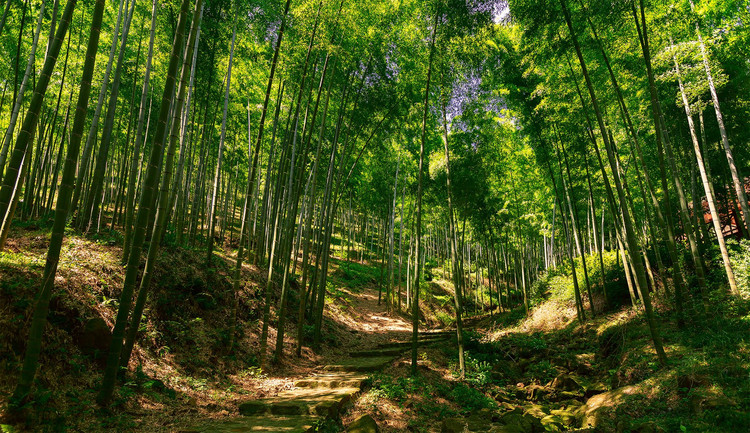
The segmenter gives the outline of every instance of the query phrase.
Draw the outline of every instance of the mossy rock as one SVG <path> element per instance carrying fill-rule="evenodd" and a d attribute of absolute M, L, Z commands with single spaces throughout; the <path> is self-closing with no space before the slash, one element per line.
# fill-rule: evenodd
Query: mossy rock
<path fill-rule="evenodd" d="M 347 428 L 347 433 L 379 433 L 379 428 L 377 424 L 373 418 L 369 415 L 362 415 L 350 424 Z"/>

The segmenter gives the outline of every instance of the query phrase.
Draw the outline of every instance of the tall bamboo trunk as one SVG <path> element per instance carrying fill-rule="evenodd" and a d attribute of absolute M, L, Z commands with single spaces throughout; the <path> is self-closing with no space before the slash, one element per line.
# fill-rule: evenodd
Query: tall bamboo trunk
<path fill-rule="evenodd" d="M 73 186 L 78 153 L 87 112 L 87 108 L 99 37 L 105 2 L 104 0 L 97 0 L 94 6 L 91 28 L 82 74 L 73 128 L 67 150 L 64 169 L 57 201 L 53 227 L 47 254 L 41 288 L 36 300 L 31 320 L 27 345 L 25 351 L 22 368 L 17 385 L 10 400 L 10 411 L 21 408 L 30 391 L 37 370 L 42 344 L 42 338 L 46 322 L 61 250 Z M 75 0 L 67 4 L 66 11 L 71 13 L 63 15 L 60 27 L 69 25 Z"/>
<path fill-rule="evenodd" d="M 640 257 L 640 246 L 633 227 L 631 217 L 626 202 L 615 160 L 613 149 L 606 131 L 596 95 L 580 47 L 565 0 L 560 0 L 566 22 L 582 71 L 590 95 L 600 131 L 606 148 L 616 189 L 621 207 L 629 254 L 641 287 L 646 287 L 646 277 Z M 644 289 L 644 309 L 651 336 L 659 361 L 662 365 L 666 365 L 666 356 L 656 320 L 654 317 L 648 291 Z M 613 208 L 613 215 L 618 214 Z M 607 193 L 612 194 L 609 188 Z M 614 204 L 614 198 L 610 201 Z"/>
<path fill-rule="evenodd" d="M 714 199 L 713 188 L 709 179 L 694 124 L 692 112 L 689 101 L 685 92 L 684 87 L 680 73 L 680 66 L 675 55 L 673 59 L 678 79 L 678 84 L 688 124 L 691 139 L 706 198 L 712 218 L 712 222 L 717 238 L 725 270 L 729 285 L 730 292 L 734 295 L 739 295 L 739 291 L 735 279 L 734 273 L 723 234 L 720 219 Z"/>
<path fill-rule="evenodd" d="M 15 207 L 10 201 L 15 196 L 13 201 L 17 202 L 20 192 L 19 171 L 26 155 L 36 127 L 42 107 L 44 97 L 52 74 L 76 4 L 76 0 L 68 0 L 53 42 L 47 53 L 44 64 L 35 87 L 29 107 L 24 119 L 21 130 L 18 135 L 0 190 L 0 217 L 3 217 L 0 233 L 0 251 L 3 249 L 13 217 Z"/>
<path fill-rule="evenodd" d="M 133 239 L 128 259 L 119 308 L 112 333 L 112 340 L 109 351 L 101 389 L 96 400 L 102 405 L 108 405 L 111 399 L 120 365 L 120 357 L 127 320 L 129 314 L 144 242 L 146 238 L 146 231 L 151 213 L 151 208 L 160 176 L 159 168 L 166 135 L 168 118 L 174 95 L 176 77 L 180 59 L 179 55 L 183 42 L 189 5 L 189 0 L 183 0 L 180 11 L 168 67 L 162 99 L 160 106 L 159 118 L 150 154 L 133 233 Z"/>

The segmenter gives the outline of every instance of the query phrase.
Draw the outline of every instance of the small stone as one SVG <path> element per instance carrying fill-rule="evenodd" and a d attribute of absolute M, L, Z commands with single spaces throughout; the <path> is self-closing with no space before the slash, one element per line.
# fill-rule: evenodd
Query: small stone
<path fill-rule="evenodd" d="M 88 320 L 85 325 L 83 332 L 80 339 L 80 344 L 82 351 L 98 360 L 102 360 L 106 358 L 111 340 L 111 332 L 105 321 L 101 317 L 97 317 Z"/>
<path fill-rule="evenodd" d="M 363 415 L 359 417 L 348 426 L 347 431 L 350 433 L 378 433 L 379 429 L 377 424 L 373 418 L 369 415 Z"/>

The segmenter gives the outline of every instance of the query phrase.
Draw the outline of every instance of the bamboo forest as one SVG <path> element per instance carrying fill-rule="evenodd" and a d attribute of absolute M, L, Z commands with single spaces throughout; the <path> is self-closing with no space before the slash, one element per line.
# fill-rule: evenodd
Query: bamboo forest
<path fill-rule="evenodd" d="M 220 433 L 263 432 L 738 433 L 750 429 L 750 0 L 0 0 L 0 343 L 0 432 L 117 432 Z"/>

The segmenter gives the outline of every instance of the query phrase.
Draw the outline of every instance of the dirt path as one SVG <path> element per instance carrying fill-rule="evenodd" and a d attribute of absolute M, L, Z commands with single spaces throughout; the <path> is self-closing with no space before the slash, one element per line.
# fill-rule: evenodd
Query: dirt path
<path fill-rule="evenodd" d="M 368 289 L 358 293 L 351 293 L 347 304 L 348 315 L 336 316 L 355 338 L 357 344 L 347 346 L 342 350 L 332 351 L 325 356 L 330 361 L 308 376 L 293 382 L 293 386 L 270 397 L 242 402 L 237 406 L 241 416 L 221 421 L 209 420 L 178 431 L 185 433 L 274 431 L 279 432 L 313 432 L 327 422 L 336 422 L 360 392 L 369 374 L 381 370 L 392 363 L 397 357 L 411 348 L 410 340 L 411 324 L 401 316 L 387 312 L 385 306 L 377 302 L 377 291 Z M 420 336 L 419 344 L 424 345 L 447 340 L 452 335 L 452 331 L 440 331 L 426 330 Z"/>

